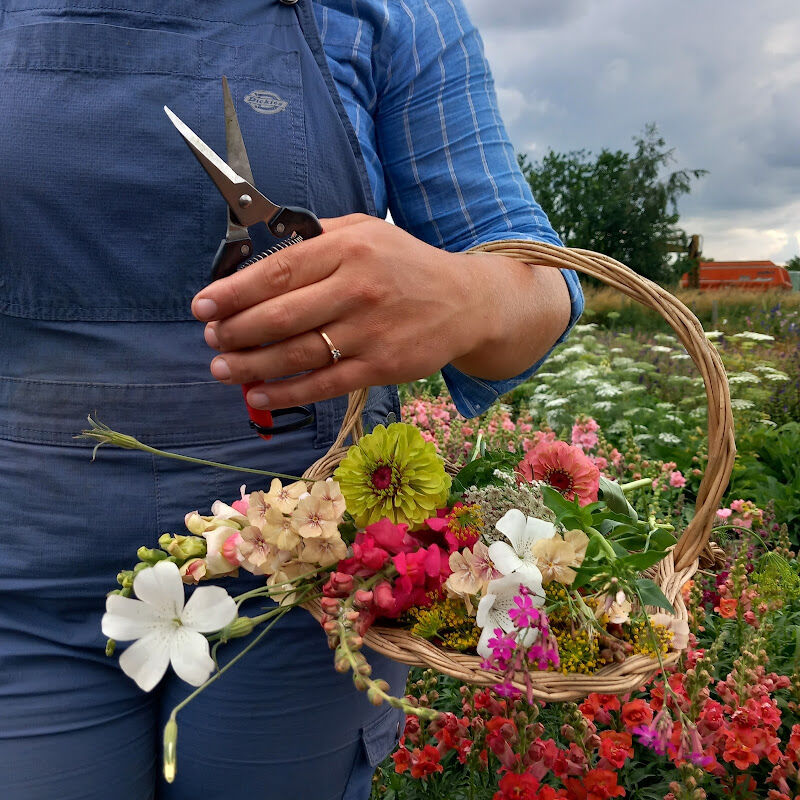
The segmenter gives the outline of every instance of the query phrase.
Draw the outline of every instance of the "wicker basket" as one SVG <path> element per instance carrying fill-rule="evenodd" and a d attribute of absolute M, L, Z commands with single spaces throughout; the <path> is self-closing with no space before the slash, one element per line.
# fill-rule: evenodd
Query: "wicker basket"
<path fill-rule="evenodd" d="M 570 268 L 592 276 L 660 313 L 674 330 L 702 375 L 708 399 L 708 464 L 698 492 L 694 517 L 671 552 L 650 574 L 675 608 L 677 618 L 687 619 L 687 612 L 680 589 L 694 574 L 701 558 L 711 565 L 719 563 L 719 549 L 708 543 L 713 521 L 732 469 L 735 453 L 732 411 L 726 375 L 719 355 L 707 339 L 698 320 L 684 305 L 667 291 L 613 259 L 590 251 L 563 248 L 541 243 L 518 241 L 500 241 L 480 246 L 473 251 L 500 254 L 525 262 L 560 268 Z M 394 660 L 413 666 L 430 667 L 467 683 L 491 686 L 498 681 L 497 675 L 480 667 L 481 657 L 442 649 L 404 629 L 373 627 L 364 637 L 365 644 L 373 650 Z M 545 672 L 532 673 L 533 693 L 537 699 L 553 702 L 577 700 L 592 692 L 618 694 L 638 689 L 659 668 L 657 661 L 645 655 L 634 655 L 620 663 L 604 667 L 592 674 Z M 307 470 L 304 477 L 315 479 L 329 476 L 344 456 L 348 437 L 355 441 L 363 434 L 361 415 L 367 394 L 366 389 L 351 394 L 347 412 L 338 437 L 328 453 Z M 321 615 L 319 603 L 315 601 L 305 606 L 318 620 Z M 673 664 L 679 656 L 673 652 L 664 659 L 665 665 Z"/>

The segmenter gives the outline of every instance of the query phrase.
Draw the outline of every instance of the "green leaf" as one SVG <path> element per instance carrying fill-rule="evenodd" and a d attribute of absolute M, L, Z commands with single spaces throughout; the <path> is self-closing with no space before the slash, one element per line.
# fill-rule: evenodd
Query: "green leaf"
<path fill-rule="evenodd" d="M 494 474 L 496 469 L 507 474 L 512 474 L 520 459 L 518 454 L 506 451 L 498 450 L 496 451 L 487 451 L 485 455 L 472 461 L 459 471 L 453 481 L 453 492 L 462 493 L 472 486 L 482 487 L 490 485 L 502 486 L 505 482 Z"/>
<path fill-rule="evenodd" d="M 650 537 L 650 543 L 651 547 L 661 550 L 665 550 L 677 543 L 677 538 L 669 531 L 662 528 L 657 528 L 652 533 Z"/>
<path fill-rule="evenodd" d="M 591 504 L 584 507 L 580 506 L 577 500 L 570 501 L 559 492 L 548 485 L 542 484 L 541 488 L 544 502 L 554 513 L 559 523 L 567 529 L 579 529 L 584 531 L 593 526 L 592 511 L 597 509 L 597 504 Z"/>
<path fill-rule="evenodd" d="M 645 578 L 641 578 L 636 581 L 636 585 L 642 604 L 653 606 L 664 609 L 675 615 L 675 610 L 661 590 L 652 580 Z"/>
<path fill-rule="evenodd" d="M 586 566 L 582 566 L 578 567 L 573 567 L 573 571 L 577 574 L 571 586 L 574 589 L 578 589 L 588 584 L 596 572 L 596 570 Z"/>
<path fill-rule="evenodd" d="M 638 515 L 627 499 L 619 484 L 600 475 L 599 483 L 601 498 L 611 510 L 624 515 L 635 521 L 638 521 Z"/>
<path fill-rule="evenodd" d="M 624 566 L 629 567 L 636 571 L 643 571 L 654 565 L 663 559 L 666 555 L 665 551 L 648 550 L 640 553 L 630 553 L 620 560 Z"/>
<path fill-rule="evenodd" d="M 621 559 L 628 557 L 628 550 L 617 541 L 609 540 L 609 543 L 614 551 L 618 558 Z"/>

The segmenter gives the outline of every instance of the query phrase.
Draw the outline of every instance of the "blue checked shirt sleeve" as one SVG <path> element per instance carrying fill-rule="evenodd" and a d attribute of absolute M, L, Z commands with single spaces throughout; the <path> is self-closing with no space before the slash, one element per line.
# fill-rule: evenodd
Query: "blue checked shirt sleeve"
<path fill-rule="evenodd" d="M 498 110 L 493 81 L 478 33 L 459 0 L 399 0 L 385 3 L 384 27 L 374 53 L 378 103 L 373 111 L 376 143 L 387 187 L 389 209 L 395 222 L 422 240 L 449 251 L 461 252 L 483 243 L 505 239 L 522 239 L 561 244 L 546 216 L 534 199 L 521 171 Z M 468 418 L 484 412 L 498 397 L 531 376 L 543 362 L 544 358 L 519 375 L 508 380 L 492 381 L 472 377 L 447 364 L 441 372 L 460 413 Z M 575 272 L 563 270 L 571 299 L 571 316 L 562 341 L 583 311 L 583 296 Z"/>

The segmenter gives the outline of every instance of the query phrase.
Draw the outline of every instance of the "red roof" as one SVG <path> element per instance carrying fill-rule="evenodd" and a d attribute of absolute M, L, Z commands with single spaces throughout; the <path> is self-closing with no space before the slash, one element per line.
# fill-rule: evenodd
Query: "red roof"
<path fill-rule="evenodd" d="M 765 260 L 763 261 L 708 261 L 710 262 L 701 261 L 699 266 L 717 267 L 715 266 L 724 267 L 774 267 L 779 266 L 771 261 Z"/>

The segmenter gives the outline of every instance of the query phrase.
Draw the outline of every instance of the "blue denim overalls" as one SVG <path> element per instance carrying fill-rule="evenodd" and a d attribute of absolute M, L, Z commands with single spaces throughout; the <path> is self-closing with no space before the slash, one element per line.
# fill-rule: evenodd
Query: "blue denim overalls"
<path fill-rule="evenodd" d="M 162 532 L 181 532 L 184 513 L 237 497 L 242 476 L 105 447 L 91 463 L 91 445 L 74 440 L 88 413 L 155 446 L 223 462 L 298 474 L 327 449 L 342 419 L 345 399 L 316 404 L 316 425 L 264 441 L 251 433 L 239 390 L 211 380 L 202 326 L 189 315 L 190 298 L 209 281 L 210 263 L 224 229 L 224 203 L 161 110 L 166 103 L 218 152 L 225 152 L 220 77 L 228 76 L 257 185 L 276 203 L 306 206 L 322 216 L 375 211 L 360 151 L 325 62 L 309 0 L 4 0 L 0 15 L 0 796 L 7 800 L 131 800 L 191 798 L 333 800 L 367 798 L 372 770 L 394 745 L 401 715 L 385 707 L 375 709 L 335 670 L 321 629 L 305 611 L 292 612 L 259 646 L 179 716 L 178 781 L 169 787 L 159 778 L 160 736 L 166 713 L 191 690 L 173 676 L 146 696 L 104 654 L 99 620 L 117 571 L 131 566 L 138 545 L 153 545 Z M 399 411 L 395 389 L 373 390 L 365 420 L 370 426 Z M 406 668 L 373 656 L 376 672 L 402 693 Z M 265 229 L 255 243 L 260 248 L 271 244 Z M 230 644 L 220 654 L 224 662 L 237 650 Z"/>

